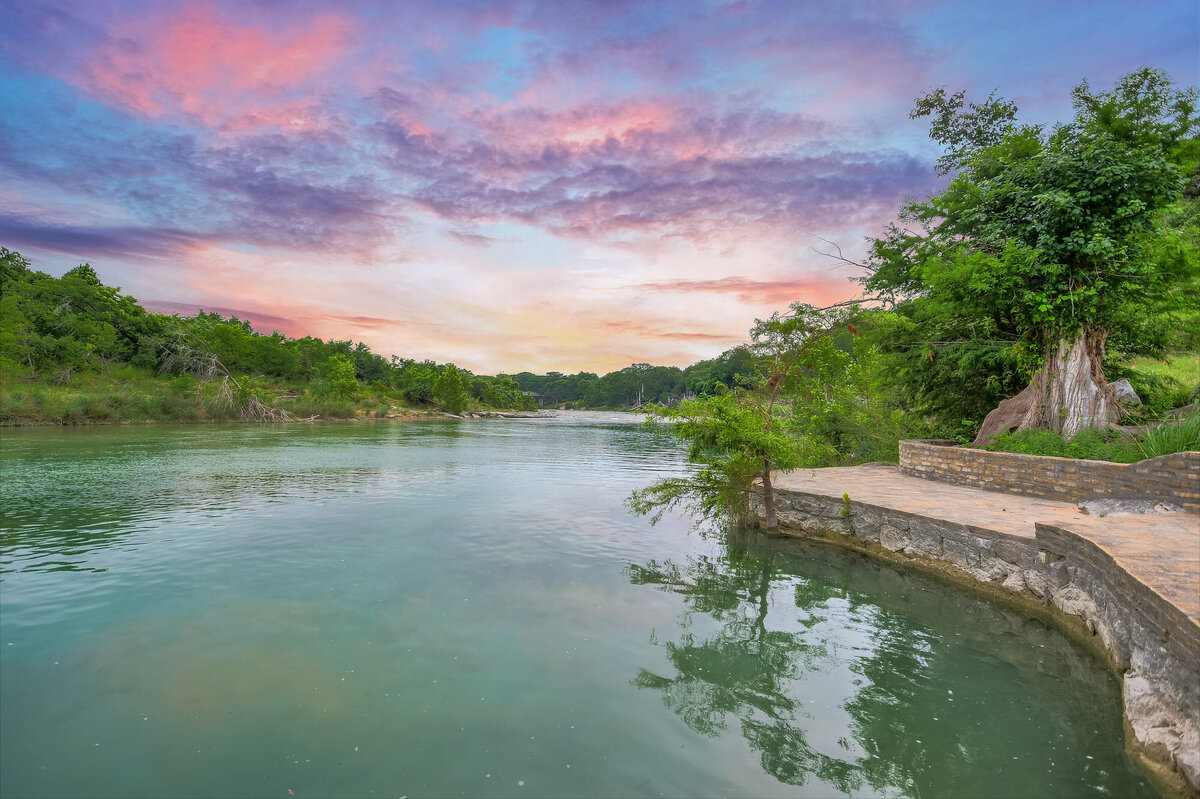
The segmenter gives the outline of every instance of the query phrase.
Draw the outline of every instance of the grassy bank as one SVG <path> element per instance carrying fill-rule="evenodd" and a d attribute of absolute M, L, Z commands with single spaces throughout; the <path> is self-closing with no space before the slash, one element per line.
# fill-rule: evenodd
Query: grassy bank
<path fill-rule="evenodd" d="M 1200 352 L 1191 351 L 1167 355 L 1163 359 L 1147 358 L 1134 358 L 1131 362 L 1132 368 L 1143 373 L 1156 377 L 1163 377 L 1173 379 L 1183 386 L 1191 388 L 1200 384 Z"/>
<path fill-rule="evenodd" d="M 237 388 L 220 380 L 200 381 L 190 376 L 158 376 L 146 368 L 113 365 L 108 373 L 77 373 L 62 381 L 40 381 L 15 371 L 0 372 L 0 425 L 72 425 L 158 422 L 197 423 L 248 420 L 267 421 L 271 420 L 381 418 L 398 413 L 438 412 L 436 403 L 410 403 L 399 390 L 364 390 L 341 396 L 329 395 L 326 384 L 296 384 L 249 377 L 237 378 Z M 470 401 L 467 411 L 503 410 Z"/>

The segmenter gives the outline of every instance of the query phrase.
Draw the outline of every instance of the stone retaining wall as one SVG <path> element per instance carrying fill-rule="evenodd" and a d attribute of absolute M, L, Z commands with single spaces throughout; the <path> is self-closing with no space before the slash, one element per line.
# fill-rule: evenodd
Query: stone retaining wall
<path fill-rule="evenodd" d="M 1078 617 L 1100 640 L 1118 671 L 1122 672 L 1125 711 L 1143 757 L 1181 790 L 1200 796 L 1200 628 L 1183 613 L 1133 577 L 1095 544 L 1065 529 L 1037 523 L 1035 538 L 1021 537 L 859 502 L 779 490 L 776 499 L 780 535 L 816 538 L 879 554 L 879 547 L 900 558 L 918 560 L 967 577 L 993 589 L 1051 607 L 1067 618 Z M 761 517 L 761 498 L 756 494 L 751 500 Z"/>
<path fill-rule="evenodd" d="M 1173 502 L 1188 510 L 1200 510 L 1200 452 L 1186 452 L 1149 459 L 1133 464 L 1125 464 L 991 451 L 957 446 L 956 441 L 908 440 L 899 444 L 899 467 L 902 474 L 984 489 L 1072 502 L 1096 499 L 1153 499 Z"/>

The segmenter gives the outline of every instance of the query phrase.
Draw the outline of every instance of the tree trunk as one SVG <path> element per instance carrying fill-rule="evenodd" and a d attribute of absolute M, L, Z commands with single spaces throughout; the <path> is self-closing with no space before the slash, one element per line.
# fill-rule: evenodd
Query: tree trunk
<path fill-rule="evenodd" d="M 763 489 L 763 501 L 765 516 L 765 525 L 767 529 L 775 529 L 777 526 L 777 517 L 776 513 L 773 489 L 771 481 L 771 462 L 769 458 L 764 460 L 764 469 L 762 477 Z"/>
<path fill-rule="evenodd" d="M 1002 403 L 986 417 L 974 443 L 981 446 L 1000 433 L 1012 430 L 1051 430 L 1069 440 L 1086 428 L 1106 429 L 1119 421 L 1122 409 L 1103 375 L 1102 362 L 1107 330 L 1086 326 L 1071 339 L 1062 338 L 1048 348 L 1042 368 L 1023 391 Z"/>

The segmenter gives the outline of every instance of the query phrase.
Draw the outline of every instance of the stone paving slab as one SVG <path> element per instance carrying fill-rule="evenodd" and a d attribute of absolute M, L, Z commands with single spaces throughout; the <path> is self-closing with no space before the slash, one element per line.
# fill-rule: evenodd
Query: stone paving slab
<path fill-rule="evenodd" d="M 989 491 L 903 475 L 896 466 L 866 465 L 853 467 L 836 467 L 780 473 L 772 476 L 773 485 L 776 489 L 839 498 L 846 494 L 852 500 L 910 513 L 993 530 L 1010 535 L 1034 538 L 1036 521 L 1067 525 L 1085 515 L 1075 505 L 1063 502 Z"/>
<path fill-rule="evenodd" d="M 1086 539 L 1106 553 L 1130 575 L 1181 610 L 1200 626 L 1200 514 L 1188 513 L 1166 514 L 1114 515 L 1081 519 L 1063 527 L 1080 537 Z"/>
<path fill-rule="evenodd" d="M 801 470 L 773 475 L 773 486 L 780 490 L 841 499 L 845 493 L 854 501 L 926 517 L 935 518 L 1020 537 L 1036 539 L 1036 522 L 1066 529 L 1102 549 L 1129 574 L 1200 625 L 1200 513 L 1092 515 L 1069 503 L 948 484 L 901 474 L 896 466 L 880 465 Z"/>

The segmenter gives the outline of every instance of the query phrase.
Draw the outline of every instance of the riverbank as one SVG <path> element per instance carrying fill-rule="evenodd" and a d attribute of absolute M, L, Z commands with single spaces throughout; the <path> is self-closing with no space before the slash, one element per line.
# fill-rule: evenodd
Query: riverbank
<path fill-rule="evenodd" d="M 1200 517 L 1195 513 L 1151 513 L 1089 512 L 1072 503 L 947 484 L 902 474 L 896 467 L 867 466 L 799 471 L 774 477 L 780 534 L 828 542 L 929 571 L 1048 620 L 1097 650 L 1121 677 L 1130 747 L 1167 788 L 1182 795 L 1200 796 Z"/>
<path fill-rule="evenodd" d="M 445 419 L 540 418 L 559 417 L 570 418 L 572 414 L 598 414 L 621 419 L 646 417 L 626 411 L 595 411 L 521 408 L 520 404 L 495 406 L 472 397 L 460 411 L 448 412 L 436 402 L 414 403 L 404 399 L 399 391 L 364 393 L 341 397 L 314 395 L 310 388 L 242 377 L 243 389 L 235 390 L 219 381 L 198 381 L 188 376 L 162 377 L 127 367 L 114 367 L 111 375 L 78 375 L 63 385 L 32 382 L 7 373 L 0 374 L 0 427 L 111 425 L 127 424 L 328 421 L 366 420 L 423 421 Z"/>
<path fill-rule="evenodd" d="M 384 415 L 363 414 L 350 417 L 328 416 L 297 417 L 269 420 L 273 423 L 365 422 L 442 422 L 458 420 L 553 419 L 588 421 L 600 423 L 609 422 L 640 424 L 647 418 L 645 414 L 637 412 L 544 409 L 536 411 L 502 411 L 488 410 L 452 414 L 434 410 L 394 410 Z M 112 419 L 77 422 L 33 421 L 0 423 L 0 427 L 57 427 L 125 425 L 134 426 L 168 424 L 226 424 L 242 420 L 227 418 L 194 418 L 189 420 L 167 419 Z"/>

